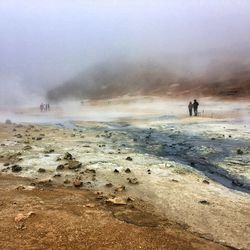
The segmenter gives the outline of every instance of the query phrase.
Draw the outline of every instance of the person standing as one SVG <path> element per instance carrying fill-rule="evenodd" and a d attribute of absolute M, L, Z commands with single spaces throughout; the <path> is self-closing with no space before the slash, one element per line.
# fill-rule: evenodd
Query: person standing
<path fill-rule="evenodd" d="M 192 113 L 193 105 L 191 101 L 190 100 L 188 107 L 190 117 L 191 115 L 192 117 Z"/>
<path fill-rule="evenodd" d="M 194 115 L 195 116 L 199 115 L 198 114 L 198 108 L 199 104 L 196 99 L 195 99 L 193 103 Z"/>

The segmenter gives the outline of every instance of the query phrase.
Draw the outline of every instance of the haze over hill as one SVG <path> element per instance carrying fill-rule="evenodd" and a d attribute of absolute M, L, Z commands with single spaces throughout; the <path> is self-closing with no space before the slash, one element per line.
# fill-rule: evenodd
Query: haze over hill
<path fill-rule="evenodd" d="M 250 96 L 250 71 L 249 62 L 245 59 L 241 59 L 224 61 L 224 59 L 220 61 L 216 60 L 213 62 L 202 62 L 206 64 L 198 66 L 194 64 L 197 60 L 192 60 L 192 65 L 189 60 L 181 62 L 172 59 L 170 62 L 144 61 L 127 61 L 115 60 L 96 65 L 83 72 L 70 80 L 48 91 L 47 96 L 50 101 L 61 101 L 66 99 L 105 98 L 111 98 L 124 95 L 151 95 L 183 98 L 198 96 L 222 98 L 242 98 Z"/>

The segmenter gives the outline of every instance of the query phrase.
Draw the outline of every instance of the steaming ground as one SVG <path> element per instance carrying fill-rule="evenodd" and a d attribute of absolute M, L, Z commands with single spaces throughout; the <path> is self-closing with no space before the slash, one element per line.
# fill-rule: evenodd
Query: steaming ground
<path fill-rule="evenodd" d="M 153 220 L 159 216 L 170 222 L 177 223 L 183 232 L 191 232 L 195 235 L 228 246 L 246 249 L 250 248 L 249 236 L 250 232 L 249 222 L 250 214 L 250 122 L 249 118 L 250 106 L 248 102 L 222 102 L 206 99 L 200 100 L 200 117 L 187 117 L 187 101 L 167 101 L 163 99 L 149 97 L 139 98 L 124 97 L 122 98 L 103 101 L 85 101 L 83 105 L 77 102 L 66 103 L 52 108 L 51 112 L 41 113 L 38 108 L 22 109 L 9 113 L 1 112 L 1 123 L 10 118 L 15 124 L 1 124 L 1 133 L 0 168 L 3 176 L 11 174 L 30 178 L 35 188 L 41 185 L 56 185 L 98 191 L 97 198 L 102 205 L 111 203 L 115 208 L 119 202 L 122 210 L 114 213 L 115 217 L 128 223 L 138 223 L 146 227 L 154 225 L 160 227 L 162 220 Z M 139 203 L 141 211 L 148 211 L 155 216 L 151 217 L 148 215 L 139 222 L 128 215 L 136 212 L 130 207 Z M 13 164 L 22 167 L 21 171 L 11 172 Z M 216 245 L 208 247 L 204 242 L 204 249 L 215 249 Z M 26 189 L 32 188 L 26 183 Z M 159 249 L 165 249 L 160 244 Z"/>

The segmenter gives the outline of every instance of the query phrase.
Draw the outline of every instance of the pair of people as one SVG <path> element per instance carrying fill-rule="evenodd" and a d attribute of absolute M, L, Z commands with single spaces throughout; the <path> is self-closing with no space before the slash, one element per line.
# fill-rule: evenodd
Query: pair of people
<path fill-rule="evenodd" d="M 46 103 L 48 104 L 45 104 L 41 103 L 40 106 L 40 110 L 41 112 L 45 111 L 49 111 L 50 109 L 50 104 Z"/>
<path fill-rule="evenodd" d="M 194 116 L 197 116 L 198 114 L 198 108 L 199 104 L 196 99 L 195 99 L 193 103 L 192 104 L 191 100 L 188 106 L 189 111 L 189 115 L 192 116 L 192 112 L 194 109 Z"/>

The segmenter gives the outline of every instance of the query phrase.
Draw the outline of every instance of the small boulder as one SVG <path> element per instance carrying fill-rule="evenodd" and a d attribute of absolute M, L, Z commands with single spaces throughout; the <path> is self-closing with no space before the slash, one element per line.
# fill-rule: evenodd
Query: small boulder
<path fill-rule="evenodd" d="M 64 156 L 64 159 L 67 160 L 73 160 L 73 158 L 72 154 L 71 154 L 68 152 L 66 152 Z"/>
<path fill-rule="evenodd" d="M 22 167 L 18 165 L 13 165 L 11 168 L 12 172 L 18 172 L 22 171 Z"/>
<path fill-rule="evenodd" d="M 128 168 L 126 168 L 125 173 L 131 173 L 131 170 Z"/>
<path fill-rule="evenodd" d="M 119 170 L 115 169 L 114 172 L 115 173 L 119 173 Z"/>
<path fill-rule="evenodd" d="M 22 149 L 25 150 L 31 150 L 33 148 L 29 145 L 27 145 Z"/>
<path fill-rule="evenodd" d="M 76 169 L 81 167 L 82 165 L 82 163 L 78 161 L 72 160 L 73 161 L 69 161 L 68 168 L 69 169 Z"/>
<path fill-rule="evenodd" d="M 237 153 L 238 155 L 242 155 L 243 153 L 244 152 L 240 149 L 237 149 Z"/>
<path fill-rule="evenodd" d="M 64 170 L 64 168 L 65 168 L 63 164 L 61 164 L 57 166 L 56 170 Z"/>
<path fill-rule="evenodd" d="M 76 187 L 81 187 L 83 184 L 81 180 L 77 179 L 73 181 L 73 185 Z"/>
<path fill-rule="evenodd" d="M 129 156 L 125 159 L 128 161 L 132 161 L 133 159 Z"/>
<path fill-rule="evenodd" d="M 45 173 L 47 171 L 43 168 L 39 168 L 38 171 L 40 173 Z"/>
<path fill-rule="evenodd" d="M 210 202 L 206 200 L 200 200 L 199 203 L 205 205 L 210 205 Z"/>
<path fill-rule="evenodd" d="M 207 180 L 203 180 L 203 183 L 205 184 L 209 184 L 211 183 Z"/>

